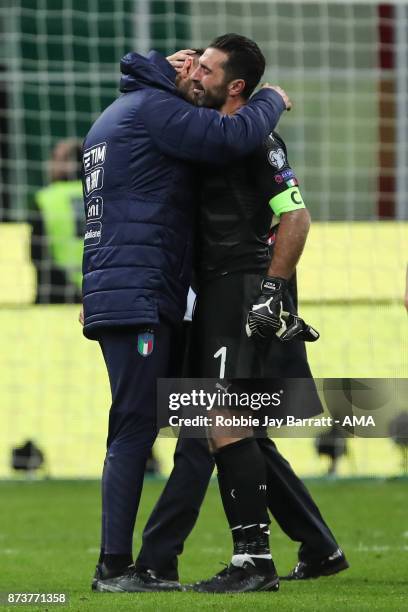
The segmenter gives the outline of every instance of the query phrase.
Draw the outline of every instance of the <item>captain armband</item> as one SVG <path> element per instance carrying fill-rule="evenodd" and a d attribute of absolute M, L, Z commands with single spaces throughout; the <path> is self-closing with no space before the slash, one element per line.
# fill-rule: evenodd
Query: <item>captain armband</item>
<path fill-rule="evenodd" d="M 301 195 L 299 188 L 296 186 L 288 189 L 270 199 L 269 203 L 275 215 L 279 217 L 284 213 L 294 211 L 302 208 L 306 208 Z"/>

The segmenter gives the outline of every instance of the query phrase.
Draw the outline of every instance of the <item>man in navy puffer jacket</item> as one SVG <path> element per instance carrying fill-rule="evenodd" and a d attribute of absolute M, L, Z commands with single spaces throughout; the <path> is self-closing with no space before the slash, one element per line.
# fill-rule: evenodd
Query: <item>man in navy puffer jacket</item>
<path fill-rule="evenodd" d="M 156 435 L 155 403 L 156 379 L 172 375 L 172 351 L 178 326 L 183 318 L 191 269 L 191 235 L 195 196 L 191 161 L 221 163 L 246 154 L 259 145 L 275 126 L 288 101 L 282 90 L 268 87 L 260 91 L 246 107 L 232 117 L 222 116 L 216 111 L 192 106 L 179 97 L 174 84 L 175 72 L 165 59 L 154 55 L 148 59 L 131 52 L 122 59 L 121 96 L 105 110 L 93 125 L 84 142 L 84 198 L 87 223 L 84 242 L 83 279 L 84 334 L 100 343 L 110 379 L 112 395 L 106 456 L 102 481 L 102 535 L 100 560 L 93 586 L 99 590 L 136 591 L 144 589 L 133 569 L 125 570 L 132 562 L 132 537 L 142 486 L 145 462 Z M 246 52 L 253 53 L 251 46 Z"/>

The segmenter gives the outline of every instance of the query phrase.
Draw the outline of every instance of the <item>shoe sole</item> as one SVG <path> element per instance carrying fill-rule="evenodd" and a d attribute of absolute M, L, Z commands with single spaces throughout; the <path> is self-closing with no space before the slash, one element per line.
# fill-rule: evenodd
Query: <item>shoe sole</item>
<path fill-rule="evenodd" d="M 279 591 L 279 578 L 276 578 L 261 588 L 259 591 Z"/>
<path fill-rule="evenodd" d="M 222 591 L 200 591 L 193 588 L 192 587 L 191 591 L 203 594 L 203 593 L 210 594 L 218 595 L 231 594 L 248 593 L 257 592 L 277 592 L 279 589 L 279 578 L 277 577 L 261 587 L 261 588 L 255 590 L 245 591 L 232 591 L 228 590 Z"/>
<path fill-rule="evenodd" d="M 276 592 L 278 591 L 280 586 L 279 579 L 280 578 L 277 578 L 272 581 L 260 589 L 258 590 L 261 591 Z"/>
<path fill-rule="evenodd" d="M 319 574 L 313 576 L 309 576 L 304 578 L 300 578 L 285 576 L 280 577 L 280 580 L 296 582 L 296 581 L 313 580 L 317 579 L 321 577 L 327 577 L 338 574 L 338 573 L 347 569 L 350 567 L 348 562 L 345 558 L 338 565 L 331 568 L 327 568 L 326 571 L 323 571 Z"/>
<path fill-rule="evenodd" d="M 131 591 L 127 591 L 119 586 L 106 583 L 102 581 L 96 581 L 92 583 L 92 591 L 97 592 L 127 593 L 138 593 L 167 592 L 171 592 L 182 591 L 181 586 L 172 588 L 153 589 L 149 588 Z"/>
<path fill-rule="evenodd" d="M 97 582 L 92 584 L 92 590 L 96 592 L 125 592 L 124 590 L 119 587 L 115 585 L 105 583 L 100 581 L 95 581 Z"/>

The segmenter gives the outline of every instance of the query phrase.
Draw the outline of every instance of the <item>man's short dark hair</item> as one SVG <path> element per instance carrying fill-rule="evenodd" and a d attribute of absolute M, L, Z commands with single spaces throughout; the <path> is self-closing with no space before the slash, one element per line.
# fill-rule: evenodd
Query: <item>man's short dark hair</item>
<path fill-rule="evenodd" d="M 222 51 L 228 55 L 228 59 L 224 65 L 227 80 L 243 79 L 246 85 L 242 93 L 243 98 L 248 99 L 259 82 L 265 70 L 265 58 L 258 45 L 250 39 L 241 35 L 232 33 L 228 33 L 213 40 L 209 47 Z"/>

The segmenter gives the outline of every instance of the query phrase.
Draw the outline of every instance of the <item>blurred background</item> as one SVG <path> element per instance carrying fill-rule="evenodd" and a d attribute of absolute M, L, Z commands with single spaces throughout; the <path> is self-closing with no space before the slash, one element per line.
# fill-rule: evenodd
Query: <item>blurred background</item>
<path fill-rule="evenodd" d="M 408 2 L 324 1 L 90 0 L 0 0 L 0 478 L 18 477 L 24 471 L 11 468 L 12 448 L 14 466 L 30 464 L 32 470 L 51 477 L 98 478 L 103 460 L 110 394 L 99 345 L 84 339 L 78 322 L 82 241 L 85 224 L 78 164 L 82 140 L 99 113 L 118 95 L 119 59 L 130 49 L 145 53 L 152 48 L 167 54 L 181 48 L 206 46 L 215 36 L 232 30 L 257 40 L 269 64 L 264 79 L 284 86 L 294 102 L 294 109 L 279 125 L 314 222 L 299 272 L 300 313 L 321 332 L 321 341 L 309 347 L 309 357 L 315 377 L 408 378 L 407 314 L 403 304 L 408 253 Z M 345 442 L 330 431 L 318 439 L 278 439 L 279 446 L 301 475 L 323 475 L 329 471 L 341 476 L 398 475 L 407 471 L 406 448 L 399 432 L 406 426 L 407 398 L 400 395 L 395 409 L 400 425 L 394 425 L 394 439 L 355 439 Z M 154 449 L 164 475 L 170 468 L 174 440 L 161 438 Z"/>

